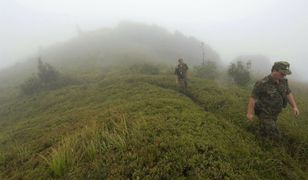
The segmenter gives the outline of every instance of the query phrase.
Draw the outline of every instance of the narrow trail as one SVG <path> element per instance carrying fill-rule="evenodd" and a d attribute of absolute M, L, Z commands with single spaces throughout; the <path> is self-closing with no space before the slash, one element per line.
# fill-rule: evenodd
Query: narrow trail
<path fill-rule="evenodd" d="M 197 106 L 201 107 L 204 111 L 209 112 L 206 106 L 205 107 L 205 103 L 201 101 L 196 97 L 187 89 L 184 90 L 178 87 L 179 86 L 173 87 L 164 85 L 159 83 L 151 82 L 151 84 L 158 86 L 165 89 L 170 89 L 180 93 L 184 95 L 193 101 Z"/>
<path fill-rule="evenodd" d="M 187 97 L 191 99 L 194 103 L 203 109 L 204 111 L 208 112 L 208 110 L 205 105 L 205 103 L 201 101 L 190 92 L 191 91 L 185 90 L 184 91 L 182 90 L 178 91 L 183 94 Z"/>

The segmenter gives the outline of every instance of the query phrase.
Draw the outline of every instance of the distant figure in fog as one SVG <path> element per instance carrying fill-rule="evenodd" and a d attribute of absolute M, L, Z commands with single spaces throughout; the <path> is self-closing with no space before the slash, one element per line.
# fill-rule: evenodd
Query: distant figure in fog
<path fill-rule="evenodd" d="M 177 83 L 182 87 L 187 88 L 187 72 L 188 68 L 187 64 L 184 63 L 182 58 L 181 58 L 179 59 L 178 60 L 178 64 L 176 68 L 175 69 L 175 73 L 177 76 Z"/>
<path fill-rule="evenodd" d="M 252 122 L 254 114 L 257 116 L 260 121 L 260 135 L 274 140 L 278 140 L 282 137 L 277 127 L 276 123 L 278 116 L 282 109 L 286 107 L 288 102 L 291 106 L 295 117 L 299 116 L 299 110 L 296 103 L 293 95 L 290 90 L 288 84 L 288 80 L 284 77 L 291 74 L 290 67 L 289 63 L 284 61 L 280 61 L 274 63 L 271 70 L 271 74 L 267 76 L 260 81 L 256 82 L 252 91 L 251 96 L 249 99 L 247 110 L 247 119 Z"/>

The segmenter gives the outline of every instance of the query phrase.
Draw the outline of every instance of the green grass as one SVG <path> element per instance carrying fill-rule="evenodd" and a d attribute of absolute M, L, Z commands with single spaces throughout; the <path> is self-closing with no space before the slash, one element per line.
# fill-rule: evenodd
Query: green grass
<path fill-rule="evenodd" d="M 0 172 L 2 179 L 35 179 L 40 178 L 47 179 L 52 178 L 75 179 L 179 179 L 185 178 L 194 179 L 304 179 L 308 176 L 307 171 L 307 112 L 304 107 L 308 102 L 299 100 L 299 105 L 303 114 L 296 124 L 292 124 L 290 111 L 286 110 L 280 117 L 279 126 L 285 135 L 285 142 L 278 143 L 262 142 L 254 133 L 255 124 L 250 124 L 245 120 L 246 105 L 250 91 L 236 87 L 220 85 L 216 82 L 190 77 L 188 92 L 182 93 L 175 84 L 175 76 L 166 74 L 154 75 L 144 75 L 136 73 L 117 75 L 111 72 L 100 79 L 95 76 L 95 80 L 77 85 L 71 85 L 55 90 L 42 92 L 36 96 L 24 96 L 16 98 L 1 104 L 0 109 Z"/>

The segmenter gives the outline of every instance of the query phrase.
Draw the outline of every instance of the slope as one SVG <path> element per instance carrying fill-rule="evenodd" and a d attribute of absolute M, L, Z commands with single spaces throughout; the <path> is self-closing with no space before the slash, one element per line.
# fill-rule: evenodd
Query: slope
<path fill-rule="evenodd" d="M 103 77 L 77 85 L 68 86 L 55 90 L 42 92 L 38 95 L 28 97 L 24 96 L 2 104 L 0 108 L 0 169 L 2 178 L 46 179 L 50 178 L 81 179 L 86 178 L 93 179 L 106 178 L 121 179 L 132 178 L 167 179 L 181 178 L 222 179 L 226 178 L 237 179 L 305 179 L 307 175 L 307 139 L 304 134 L 297 133 L 307 131 L 307 122 L 303 119 L 299 121 L 298 131 L 293 130 L 287 131 L 287 136 L 293 139 L 290 149 L 286 143 L 271 145 L 261 142 L 250 130 L 249 126 L 244 120 L 245 105 L 248 91 L 234 87 L 223 87 L 212 81 L 192 78 L 188 92 L 184 93 L 178 90 L 174 82 L 174 76 L 167 74 L 154 75 L 132 74 L 111 74 L 97 77 Z M 283 117 L 282 126 L 290 128 L 287 118 L 290 114 L 286 113 Z M 307 102 L 301 102 L 302 106 Z"/>

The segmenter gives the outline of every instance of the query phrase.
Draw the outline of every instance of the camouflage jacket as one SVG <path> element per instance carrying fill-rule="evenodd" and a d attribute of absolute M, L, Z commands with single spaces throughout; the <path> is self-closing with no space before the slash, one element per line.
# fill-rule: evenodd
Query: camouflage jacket
<path fill-rule="evenodd" d="M 278 82 L 273 79 L 271 75 L 270 75 L 259 81 L 255 83 L 251 96 L 256 99 L 255 110 L 256 115 L 258 115 L 261 113 L 272 116 L 277 116 L 287 104 L 287 95 L 292 92 L 289 88 L 287 79 L 282 79 Z"/>
<path fill-rule="evenodd" d="M 175 74 L 180 78 L 186 78 L 186 73 L 188 69 L 188 68 L 187 64 L 183 63 L 182 64 L 178 64 L 177 68 L 175 70 Z"/>

